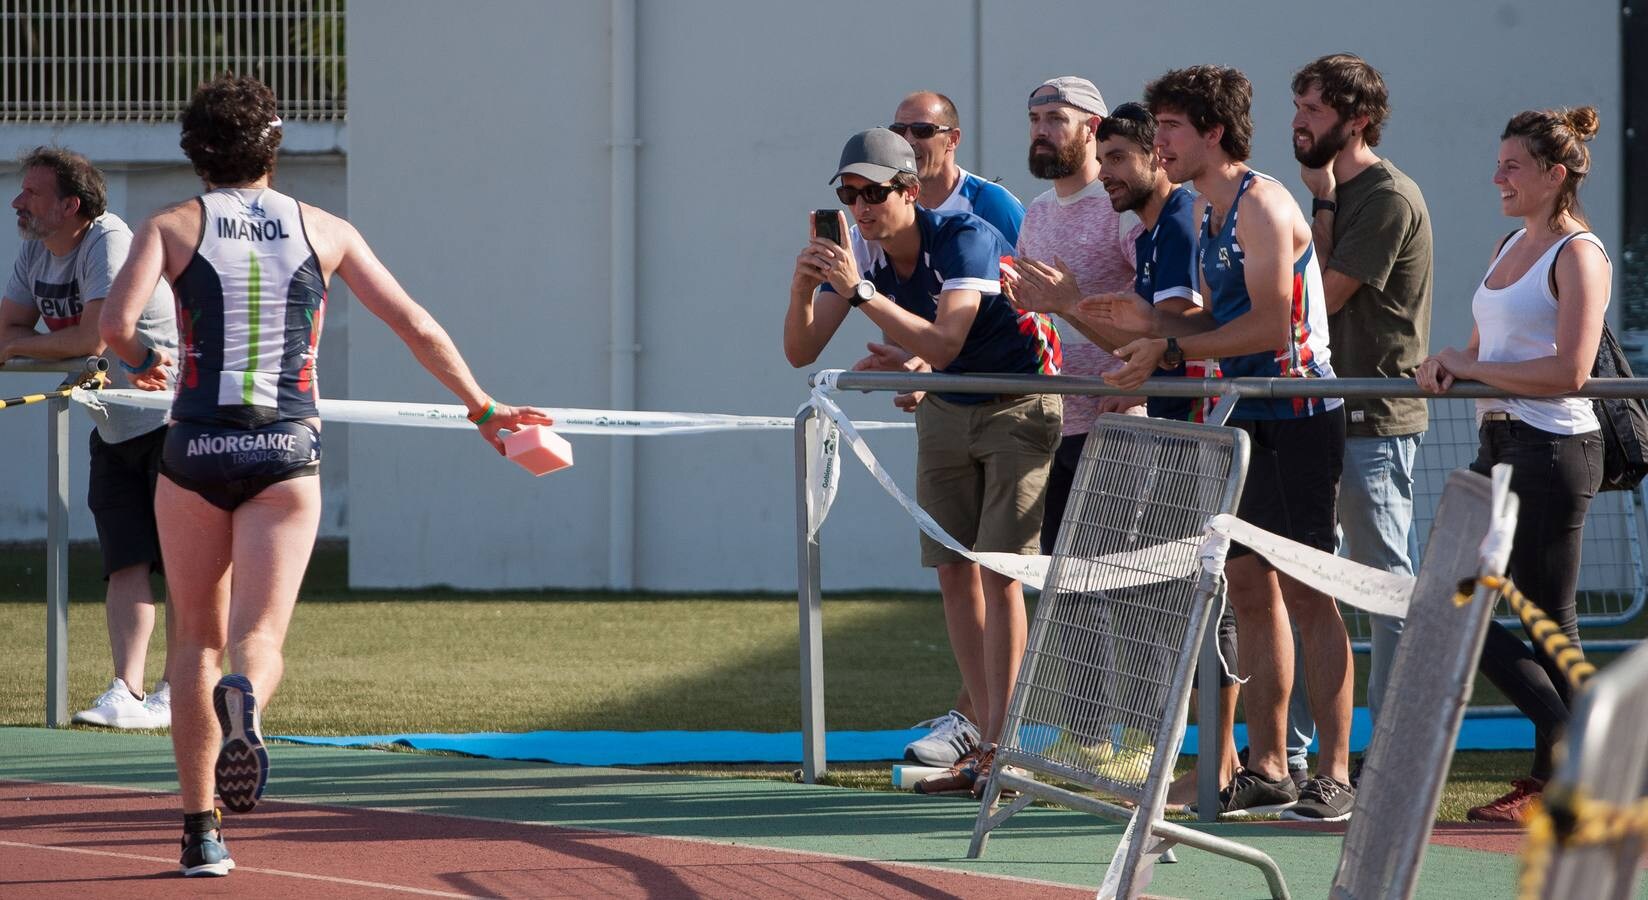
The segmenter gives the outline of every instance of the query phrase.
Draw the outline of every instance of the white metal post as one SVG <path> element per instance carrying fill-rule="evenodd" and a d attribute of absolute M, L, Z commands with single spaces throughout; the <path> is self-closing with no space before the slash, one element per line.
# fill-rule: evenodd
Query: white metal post
<path fill-rule="evenodd" d="M 67 587 L 68 565 L 68 399 L 55 399 L 47 402 L 47 515 L 46 726 L 55 728 L 67 724 L 69 714 L 67 683 L 68 655 L 68 606 Z"/>

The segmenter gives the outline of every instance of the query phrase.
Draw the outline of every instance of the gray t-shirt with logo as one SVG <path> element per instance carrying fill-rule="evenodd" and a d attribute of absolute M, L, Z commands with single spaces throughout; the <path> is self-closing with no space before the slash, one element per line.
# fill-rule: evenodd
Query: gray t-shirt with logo
<path fill-rule="evenodd" d="M 78 246 L 63 257 L 51 253 L 40 240 L 24 241 L 4 294 L 4 302 L 33 305 L 49 332 L 79 325 L 85 303 L 105 299 L 131 247 L 132 231 L 118 216 L 108 212 L 93 221 Z M 177 353 L 177 333 L 172 292 L 162 278 L 139 317 L 136 336 L 144 346 L 164 351 L 175 360 Z M 119 443 L 147 433 L 164 424 L 166 411 L 109 405 L 100 411 L 89 410 L 101 437 L 106 443 Z M 114 386 L 130 387 L 129 378 L 111 357 L 111 371 Z"/>

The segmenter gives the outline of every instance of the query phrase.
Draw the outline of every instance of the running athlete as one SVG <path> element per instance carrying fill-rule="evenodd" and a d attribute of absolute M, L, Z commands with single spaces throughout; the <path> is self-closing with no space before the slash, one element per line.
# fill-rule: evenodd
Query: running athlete
<path fill-rule="evenodd" d="M 183 117 L 181 146 L 206 185 L 206 194 L 162 210 L 143 224 L 102 312 L 101 334 L 141 389 L 176 388 L 155 505 L 176 623 L 169 661 L 173 683 L 172 731 L 184 817 L 181 865 L 183 875 L 225 875 L 235 866 L 224 843 L 213 788 L 232 812 L 250 811 L 263 793 L 269 769 L 258 721 L 283 676 L 282 646 L 320 520 L 321 439 L 315 357 L 331 275 L 337 272 L 365 307 L 391 327 L 428 371 L 463 401 L 484 438 L 502 453 L 499 430 L 552 422 L 539 409 L 498 405 L 479 386 L 445 331 L 404 291 L 348 222 L 272 190 L 271 179 L 282 132 L 272 91 L 254 78 L 226 75 L 199 87 Z M 162 277 L 171 283 L 179 308 L 180 358 L 138 342 L 135 329 L 144 302 Z M 219 678 L 226 650 L 233 673 Z"/>
<path fill-rule="evenodd" d="M 1128 365 L 1105 380 L 1125 389 L 1134 388 L 1158 368 L 1175 366 L 1185 358 L 1218 358 L 1223 377 L 1332 378 L 1321 276 L 1308 225 L 1285 186 L 1247 167 L 1251 136 L 1251 84 L 1241 72 L 1227 67 L 1199 66 L 1170 72 L 1146 87 L 1145 99 L 1158 124 L 1155 144 L 1169 180 L 1192 181 L 1203 200 L 1197 269 L 1206 306 L 1174 316 L 1137 298 L 1109 298 L 1097 311 L 1122 327 L 1138 318 L 1149 320 L 1151 336 L 1117 349 Z M 1350 645 L 1334 600 L 1279 573 L 1245 547 L 1233 546 L 1226 572 L 1238 626 L 1240 669 L 1249 676 L 1244 688 L 1251 756 L 1221 795 L 1221 815 L 1241 815 L 1290 809 L 1293 817 L 1339 822 L 1349 817 L 1354 799 L 1347 768 L 1352 682 Z M 1229 423 L 1249 432 L 1252 454 L 1238 515 L 1259 527 L 1328 552 L 1335 548 L 1335 502 L 1346 437 L 1342 400 L 1302 399 L 1241 399 Z M 1299 630 L 1311 707 L 1320 732 L 1320 777 L 1309 781 L 1304 797 L 1286 769 L 1284 732 L 1294 665 L 1292 626 Z"/>

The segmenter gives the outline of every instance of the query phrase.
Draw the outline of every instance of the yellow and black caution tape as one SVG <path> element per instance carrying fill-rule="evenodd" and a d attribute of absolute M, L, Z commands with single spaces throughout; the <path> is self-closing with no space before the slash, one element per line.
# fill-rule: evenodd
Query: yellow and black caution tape
<path fill-rule="evenodd" d="M 1476 585 L 1480 584 L 1501 594 L 1521 620 L 1529 635 L 1555 663 L 1574 690 L 1580 690 L 1596 674 L 1596 668 L 1585 659 L 1583 652 L 1537 605 L 1516 588 L 1509 578 L 1494 576 L 1483 576 L 1477 580 L 1467 579 L 1461 582 L 1454 600 L 1459 607 L 1468 604 Z"/>
<path fill-rule="evenodd" d="M 56 390 L 42 393 L 25 395 L 9 398 L 0 398 L 0 409 L 20 407 L 51 400 L 68 398 L 75 389 L 95 390 L 107 385 L 108 381 L 106 373 L 98 371 L 73 374 Z"/>
<path fill-rule="evenodd" d="M 1615 845 L 1633 837 L 1648 836 L 1648 798 L 1624 807 L 1586 797 L 1574 789 L 1551 789 L 1535 800 L 1531 810 L 1518 894 L 1526 900 L 1539 897 L 1545 885 L 1556 848 Z M 1583 652 L 1539 607 L 1516 588 L 1509 578 L 1485 576 L 1462 581 L 1454 599 L 1457 606 L 1467 605 L 1477 584 L 1499 592 L 1516 612 L 1530 636 L 1554 662 L 1576 692 L 1584 690 L 1597 668 L 1585 659 Z"/>
<path fill-rule="evenodd" d="M 1527 842 L 1523 855 L 1523 866 L 1519 882 L 1519 895 L 1526 900 L 1539 897 L 1548 877 L 1555 847 L 1569 848 L 1616 845 L 1632 837 L 1648 836 L 1648 798 L 1625 807 L 1589 798 L 1575 790 L 1551 790 L 1535 802 L 1529 822 Z"/>

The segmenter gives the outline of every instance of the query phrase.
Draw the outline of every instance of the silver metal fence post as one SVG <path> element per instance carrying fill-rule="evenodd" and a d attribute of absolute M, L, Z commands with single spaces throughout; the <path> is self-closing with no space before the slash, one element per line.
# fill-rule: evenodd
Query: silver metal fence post
<path fill-rule="evenodd" d="M 809 405 L 797 414 L 795 421 L 795 449 L 799 638 L 800 650 L 800 694 L 802 713 L 802 778 L 805 783 L 816 783 L 826 770 L 821 607 L 820 541 L 810 526 L 808 510 L 808 486 L 811 480 L 812 459 L 807 447 L 807 428 L 817 417 L 817 410 Z"/>
<path fill-rule="evenodd" d="M 67 724 L 69 714 L 67 682 L 68 656 L 68 606 L 67 587 L 68 565 L 68 399 L 55 399 L 47 402 L 47 518 L 46 693 L 45 718 L 47 727 L 58 727 Z"/>
<path fill-rule="evenodd" d="M 1197 819 L 1203 822 L 1217 821 L 1221 780 L 1220 759 L 1222 732 L 1219 726 L 1220 678 L 1220 662 L 1218 644 L 1219 617 L 1228 598 L 1221 577 L 1212 617 L 1200 647 L 1197 677 L 1197 725 L 1198 729 L 1197 788 Z"/>

